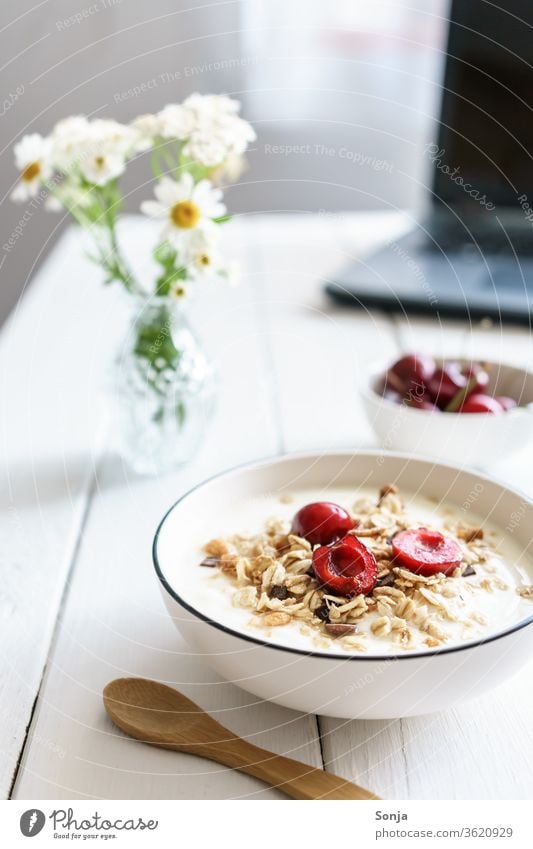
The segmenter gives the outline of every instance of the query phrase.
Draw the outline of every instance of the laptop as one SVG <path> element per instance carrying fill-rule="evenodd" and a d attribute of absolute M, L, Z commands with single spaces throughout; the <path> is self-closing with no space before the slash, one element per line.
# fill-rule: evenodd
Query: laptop
<path fill-rule="evenodd" d="M 446 60 L 437 138 L 425 148 L 432 172 L 426 213 L 412 230 L 339 272 L 337 279 L 326 287 L 329 295 L 339 302 L 367 309 L 380 308 L 388 311 L 475 320 L 489 317 L 497 321 L 531 325 L 531 308 L 533 301 L 533 2 L 529 0 L 507 0 L 498 6 L 484 0 L 453 0 L 451 7 Z"/>

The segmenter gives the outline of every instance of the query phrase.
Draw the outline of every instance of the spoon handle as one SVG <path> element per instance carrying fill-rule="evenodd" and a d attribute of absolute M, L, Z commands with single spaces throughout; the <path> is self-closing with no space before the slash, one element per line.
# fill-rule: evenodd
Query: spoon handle
<path fill-rule="evenodd" d="M 230 736 L 213 746 L 208 743 L 195 749 L 195 754 L 203 756 L 229 767 L 244 772 L 269 784 L 294 799 L 376 800 L 380 798 L 369 791 L 340 777 L 292 759 L 275 754 L 251 744 L 239 737 Z"/>

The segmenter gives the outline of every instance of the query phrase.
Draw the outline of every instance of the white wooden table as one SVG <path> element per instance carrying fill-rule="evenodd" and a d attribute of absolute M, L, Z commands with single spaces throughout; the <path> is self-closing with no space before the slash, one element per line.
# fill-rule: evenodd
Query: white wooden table
<path fill-rule="evenodd" d="M 0 449 L 2 453 L 0 752 L 0 793 L 21 799 L 74 798 L 282 798 L 256 780 L 193 757 L 155 750 L 124 738 L 103 714 L 100 691 L 108 680 L 123 675 L 144 675 L 174 684 L 240 734 L 265 747 L 358 780 L 385 798 L 531 798 L 533 791 L 532 669 L 484 697 L 445 714 L 400 721 L 343 721 L 304 715 L 254 699 L 191 657 L 163 607 L 152 568 L 150 547 L 155 526 L 166 507 L 191 485 L 225 467 L 275 453 L 302 449 L 373 445 L 354 387 L 356 372 L 372 360 L 408 348 L 487 355 L 532 365 L 533 353 L 528 333 L 517 328 L 499 332 L 449 322 L 411 321 L 335 308 L 322 296 L 322 283 L 352 255 L 405 229 L 408 216 L 367 214 L 348 216 L 253 216 L 228 225 L 228 248 L 243 260 L 243 284 L 235 290 L 210 289 L 202 303 L 202 332 L 221 375 L 219 408 L 202 451 L 188 467 L 158 479 L 137 479 L 115 454 L 98 395 L 115 342 L 120 339 L 125 325 L 118 291 L 101 287 L 97 272 L 82 256 L 79 234 L 71 230 L 58 244 L 0 337 Z M 532 492 L 531 459 L 522 451 L 510 465 L 494 468 L 495 473 Z M 134 219 L 125 225 L 124 236 L 131 256 L 149 252 L 148 224 Z"/>

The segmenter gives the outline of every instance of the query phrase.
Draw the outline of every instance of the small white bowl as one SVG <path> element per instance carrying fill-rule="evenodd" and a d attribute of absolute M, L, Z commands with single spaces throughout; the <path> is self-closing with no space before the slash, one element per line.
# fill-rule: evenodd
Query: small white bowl
<path fill-rule="evenodd" d="M 301 711 L 347 718 L 393 718 L 427 713 L 447 708 L 458 702 L 476 696 L 516 673 L 531 656 L 533 645 L 533 614 L 485 638 L 453 646 L 397 655 L 337 654 L 292 648 L 282 644 L 282 633 L 277 643 L 266 642 L 252 632 L 235 630 L 214 620 L 191 599 L 197 564 L 191 564 L 191 540 L 205 524 L 204 516 L 213 516 L 228 503 L 239 504 L 266 493 L 280 495 L 297 487 L 362 486 L 376 488 L 395 481 L 403 492 L 423 494 L 438 499 L 461 511 L 469 504 L 480 519 L 487 516 L 498 529 L 511 528 L 514 540 L 533 560 L 533 543 L 530 530 L 533 523 L 533 503 L 523 495 L 481 475 L 453 467 L 387 453 L 363 451 L 353 453 L 339 452 L 293 455 L 243 467 L 213 478 L 186 494 L 168 512 L 157 529 L 153 547 L 154 566 L 168 611 L 193 652 L 228 680 L 258 696 Z"/>
<path fill-rule="evenodd" d="M 485 360 L 490 368 L 490 377 L 487 394 L 513 397 L 522 405 L 500 414 L 485 413 L 467 414 L 418 409 L 402 404 L 398 404 L 382 396 L 378 388 L 391 362 L 381 363 L 371 369 L 360 391 L 367 417 L 383 448 L 431 457 L 441 461 L 480 467 L 488 466 L 494 459 L 500 459 L 511 454 L 530 440 L 533 434 L 533 374 L 521 368 Z M 472 361 L 457 359 L 466 364 Z"/>

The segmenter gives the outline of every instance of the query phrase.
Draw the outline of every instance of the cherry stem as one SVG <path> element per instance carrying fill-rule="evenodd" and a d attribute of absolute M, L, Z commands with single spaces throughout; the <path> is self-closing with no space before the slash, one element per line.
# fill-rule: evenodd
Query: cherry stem
<path fill-rule="evenodd" d="M 466 385 L 455 394 L 449 404 L 444 408 L 444 412 L 457 412 L 465 400 L 475 387 L 477 383 L 477 376 L 471 376 Z"/>

